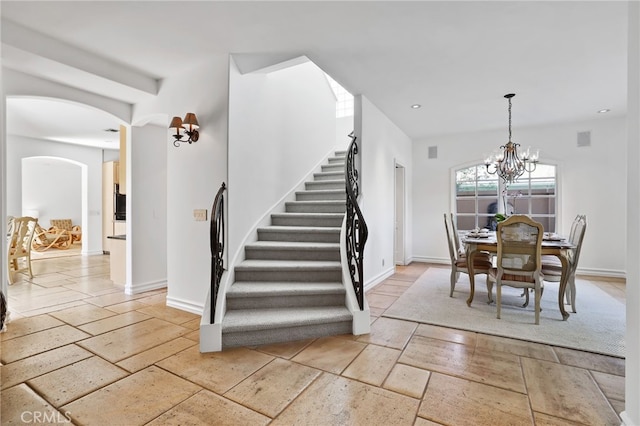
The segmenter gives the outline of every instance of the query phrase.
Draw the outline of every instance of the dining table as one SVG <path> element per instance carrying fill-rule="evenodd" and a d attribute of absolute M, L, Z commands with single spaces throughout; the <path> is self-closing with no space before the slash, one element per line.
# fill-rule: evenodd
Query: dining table
<path fill-rule="evenodd" d="M 569 260 L 568 253 L 576 246 L 565 238 L 552 234 L 544 236 L 541 246 L 541 256 L 550 255 L 555 256 L 560 260 L 562 267 L 562 273 L 559 285 L 558 296 L 559 309 L 562 316 L 563 320 L 567 320 L 570 315 L 566 310 L 564 306 L 564 297 L 568 281 L 569 271 Z M 477 252 L 488 252 L 492 254 L 497 254 L 497 239 L 495 231 L 476 235 L 471 233 L 467 233 L 461 237 L 464 244 L 469 272 L 470 288 L 469 297 L 466 304 L 470 307 L 474 297 L 475 283 L 474 263 L 473 259 Z M 489 297 L 491 302 L 491 293 Z"/>

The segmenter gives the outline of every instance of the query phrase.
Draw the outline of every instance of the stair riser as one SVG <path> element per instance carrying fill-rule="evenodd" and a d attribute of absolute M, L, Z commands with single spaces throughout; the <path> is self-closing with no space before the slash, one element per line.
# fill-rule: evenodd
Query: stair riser
<path fill-rule="evenodd" d="M 339 227 L 342 225 L 343 217 L 294 217 L 272 216 L 272 225 L 277 226 L 298 226 L 321 227 Z"/>
<path fill-rule="evenodd" d="M 228 348 L 242 346 L 264 345 L 265 344 L 295 341 L 334 335 L 348 334 L 352 334 L 352 321 L 343 321 L 341 322 L 282 328 L 265 331 L 261 330 L 233 333 L 223 333 L 222 342 L 223 348 Z"/>
<path fill-rule="evenodd" d="M 341 270 L 324 269 L 326 270 L 309 270 L 305 269 L 287 270 L 262 270 L 244 269 L 240 270 L 236 268 L 235 277 L 237 281 L 266 281 L 270 282 L 279 281 L 292 282 L 290 281 L 307 282 L 339 282 L 342 278 Z"/>
<path fill-rule="evenodd" d="M 293 213 L 346 213 L 346 203 L 338 202 L 337 201 L 334 203 L 300 203 L 292 202 L 286 203 L 286 211 Z"/>
<path fill-rule="evenodd" d="M 305 189 L 310 191 L 317 190 L 345 190 L 345 181 L 316 181 L 314 182 L 305 182 Z"/>
<path fill-rule="evenodd" d="M 329 173 L 318 173 L 314 174 L 314 181 L 336 180 L 343 179 L 345 178 L 344 172 L 333 172 Z"/>
<path fill-rule="evenodd" d="M 318 295 L 275 296 L 271 297 L 259 297 L 227 298 L 227 310 L 242 309 L 264 309 L 277 308 L 300 307 L 335 306 L 345 306 L 345 293 L 340 294 Z"/>
<path fill-rule="evenodd" d="M 344 164 L 328 164 L 326 165 L 322 165 L 321 167 L 321 171 L 324 172 L 344 172 Z"/>
<path fill-rule="evenodd" d="M 261 241 L 272 241 L 295 242 L 323 242 L 338 243 L 340 236 L 339 232 L 324 233 L 320 232 L 307 232 L 303 233 L 293 230 L 285 232 L 286 231 L 273 231 L 266 229 L 258 231 L 258 239 Z"/>
<path fill-rule="evenodd" d="M 296 197 L 297 201 L 314 201 L 331 200 L 335 200 L 346 201 L 346 193 L 344 189 L 342 191 L 336 192 L 313 191 L 299 192 L 296 193 Z"/>
<path fill-rule="evenodd" d="M 328 164 L 333 165 L 339 164 L 340 165 L 344 165 L 345 163 L 345 158 L 347 158 L 343 156 L 341 157 L 333 157 L 328 159 Z"/>
<path fill-rule="evenodd" d="M 331 250 L 301 250 L 255 249 L 247 247 L 245 249 L 245 255 L 246 259 L 271 260 L 315 260 L 322 261 L 326 260 L 331 261 L 340 261 L 340 253 L 339 249 Z"/>

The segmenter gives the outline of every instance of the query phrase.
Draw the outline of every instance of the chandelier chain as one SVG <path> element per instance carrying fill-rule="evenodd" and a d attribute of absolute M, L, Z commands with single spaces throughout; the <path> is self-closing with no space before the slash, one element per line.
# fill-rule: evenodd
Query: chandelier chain
<path fill-rule="evenodd" d="M 508 130 L 509 136 L 508 141 L 511 142 L 512 134 L 512 114 L 511 112 L 512 108 L 512 104 L 510 96 L 508 99 L 508 117 L 509 115 L 508 124 Z"/>

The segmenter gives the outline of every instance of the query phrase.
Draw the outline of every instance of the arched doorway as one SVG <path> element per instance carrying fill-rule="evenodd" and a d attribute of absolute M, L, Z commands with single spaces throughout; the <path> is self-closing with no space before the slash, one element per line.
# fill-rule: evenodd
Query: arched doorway
<path fill-rule="evenodd" d="M 88 190 L 87 177 L 87 165 L 63 158 L 41 156 L 37 157 L 21 158 L 21 185 L 22 215 L 34 217 L 38 219 L 40 226 L 46 229 L 51 225 L 51 219 L 71 219 L 72 223 L 84 227 L 84 213 L 87 209 Z"/>
<path fill-rule="evenodd" d="M 22 215 L 23 203 L 22 185 L 23 181 L 22 166 L 23 160 L 29 158 L 52 158 L 81 166 L 81 224 L 83 231 L 83 254 L 102 254 L 102 163 L 110 159 L 118 159 L 120 145 L 117 130 L 123 122 L 112 114 L 88 105 L 61 99 L 42 97 L 9 96 L 6 100 L 6 149 L 7 193 L 6 214 L 15 216 Z M 45 179 L 44 175 L 39 175 L 41 180 Z M 63 187 L 56 191 L 64 191 Z"/>

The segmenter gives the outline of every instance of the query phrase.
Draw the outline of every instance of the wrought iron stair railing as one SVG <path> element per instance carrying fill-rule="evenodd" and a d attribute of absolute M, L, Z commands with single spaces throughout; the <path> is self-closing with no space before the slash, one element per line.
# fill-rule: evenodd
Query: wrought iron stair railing
<path fill-rule="evenodd" d="M 368 229 L 357 200 L 359 195 L 359 174 L 355 162 L 355 157 L 358 153 L 358 146 L 356 142 L 356 137 L 353 132 L 349 136 L 352 140 L 347 151 L 345 171 L 346 191 L 346 250 L 348 266 L 352 283 L 356 296 L 360 310 L 364 310 L 364 290 L 363 259 L 364 249 L 368 236 Z"/>
<path fill-rule="evenodd" d="M 224 231 L 225 227 L 224 204 L 224 192 L 227 185 L 223 182 L 216 195 L 213 203 L 210 222 L 210 238 L 211 260 L 211 295 L 210 324 L 214 324 L 215 315 L 215 311 L 221 279 L 224 269 L 224 261 L 223 257 L 224 253 L 225 234 Z"/>

